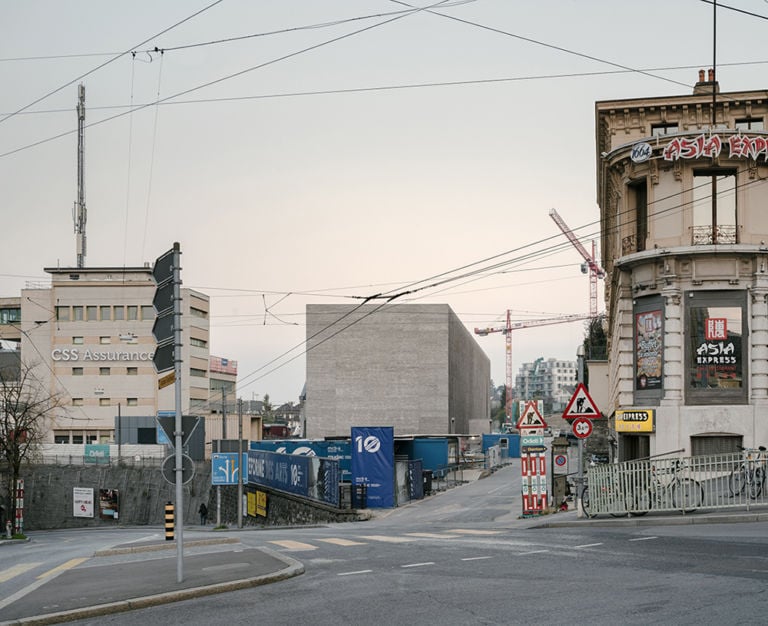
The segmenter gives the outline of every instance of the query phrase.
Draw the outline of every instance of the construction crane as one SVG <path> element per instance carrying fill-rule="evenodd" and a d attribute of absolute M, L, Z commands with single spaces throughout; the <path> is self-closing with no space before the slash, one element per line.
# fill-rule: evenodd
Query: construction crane
<path fill-rule="evenodd" d="M 600 267 L 595 258 L 595 243 L 593 239 L 592 244 L 592 251 L 590 255 L 585 248 L 571 230 L 565 223 L 554 208 L 550 211 L 549 215 L 581 255 L 585 262 L 582 266 L 582 273 L 588 273 L 590 280 L 590 313 L 592 318 L 597 317 L 597 280 L 605 277 L 605 271 Z"/>
<path fill-rule="evenodd" d="M 512 339 L 512 331 L 517 329 L 564 323 L 581 320 L 590 319 L 593 315 L 577 314 L 571 314 L 550 318 L 546 318 L 516 322 L 511 322 L 511 310 L 506 311 L 506 325 L 502 327 L 475 328 L 474 333 L 480 336 L 486 336 L 490 334 L 499 332 L 504 333 L 506 340 L 506 378 L 505 401 L 505 411 L 507 422 L 512 423 L 513 392 Z"/>

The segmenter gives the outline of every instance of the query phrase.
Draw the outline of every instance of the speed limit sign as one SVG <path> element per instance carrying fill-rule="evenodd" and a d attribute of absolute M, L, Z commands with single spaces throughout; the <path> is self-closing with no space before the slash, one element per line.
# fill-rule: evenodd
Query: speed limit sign
<path fill-rule="evenodd" d="M 578 417 L 573 421 L 572 425 L 572 429 L 575 436 L 579 438 L 587 438 L 592 432 L 593 428 L 591 420 L 585 417 Z"/>

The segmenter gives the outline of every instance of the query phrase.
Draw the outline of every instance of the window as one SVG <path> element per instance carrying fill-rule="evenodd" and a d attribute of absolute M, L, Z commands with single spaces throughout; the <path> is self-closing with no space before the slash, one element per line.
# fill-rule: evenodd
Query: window
<path fill-rule="evenodd" d="M 100 308 L 100 317 L 101 321 L 109 321 L 112 319 L 111 310 L 111 306 L 106 305 L 102 305 Z"/>
<path fill-rule="evenodd" d="M 207 373 L 206 370 L 194 368 L 190 368 L 190 376 L 201 377 L 206 377 Z"/>
<path fill-rule="evenodd" d="M 75 406 L 83 406 L 83 398 L 72 398 L 72 405 Z"/>
<path fill-rule="evenodd" d="M 677 123 L 660 123 L 658 124 L 653 124 L 651 127 L 651 135 L 654 137 L 662 136 L 677 133 L 679 128 Z"/>
<path fill-rule="evenodd" d="M 736 172 L 732 170 L 716 170 L 699 170 L 694 172 L 693 201 L 693 245 L 722 244 L 737 244 Z"/>
<path fill-rule="evenodd" d="M 155 316 L 154 307 L 147 305 L 141 305 L 141 314 L 142 320 L 146 321 L 153 320 Z"/>
<path fill-rule="evenodd" d="M 102 336 L 98 339 L 100 339 L 100 344 L 110 344 L 111 342 L 111 337 L 109 336 Z"/>
<path fill-rule="evenodd" d="M 200 339 L 198 339 L 193 337 L 191 338 L 190 339 L 190 345 L 193 346 L 199 347 L 203 347 L 203 348 L 207 346 L 207 341 Z"/>
<path fill-rule="evenodd" d="M 54 437 L 54 443 L 57 444 L 69 444 L 70 442 L 70 437 L 69 433 L 61 434 L 56 434 L 55 432 Z"/>
<path fill-rule="evenodd" d="M 99 405 L 102 406 L 110 406 L 111 404 L 111 399 L 109 398 L 100 398 L 99 401 Z"/>
<path fill-rule="evenodd" d="M 83 435 L 81 434 L 73 434 L 72 437 L 72 443 L 75 444 L 83 444 Z"/>
<path fill-rule="evenodd" d="M 67 306 L 56 306 L 56 317 L 57 321 L 70 321 L 70 308 Z"/>
<path fill-rule="evenodd" d="M 623 239 L 622 243 L 622 254 L 628 254 L 646 250 L 646 240 L 648 233 L 647 184 L 645 180 L 640 181 L 631 183 L 628 187 L 628 194 L 630 218 L 634 212 L 634 232 Z"/>
<path fill-rule="evenodd" d="M 72 370 L 72 375 L 75 376 L 83 376 L 84 371 L 82 367 L 73 367 Z"/>
<path fill-rule="evenodd" d="M 87 321 L 97 321 L 97 310 L 98 312 L 97 306 L 93 305 L 88 305 L 86 308 L 86 317 Z"/>
<path fill-rule="evenodd" d="M 72 339 L 72 343 L 75 345 L 83 345 L 85 339 L 81 336 L 73 336 Z"/>
<path fill-rule="evenodd" d="M 114 310 L 114 320 L 119 321 L 124 320 L 125 318 L 125 310 L 124 306 L 115 306 L 113 310 Z"/>
<path fill-rule="evenodd" d="M 134 305 L 128 305 L 127 308 L 127 319 L 131 321 L 138 320 L 138 306 Z"/>
<path fill-rule="evenodd" d="M 132 376 L 137 376 L 138 374 L 138 368 L 136 367 L 127 367 L 126 374 Z"/>
<path fill-rule="evenodd" d="M 21 308 L 5 308 L 0 310 L 0 324 L 7 324 L 21 321 Z"/>
<path fill-rule="evenodd" d="M 96 434 L 88 433 L 86 436 L 86 443 L 91 444 L 95 443 L 97 440 L 97 436 Z"/>
<path fill-rule="evenodd" d="M 744 131 L 756 130 L 760 131 L 764 130 L 764 123 L 763 118 L 745 118 L 747 119 L 736 120 L 735 127 L 737 130 Z"/>
<path fill-rule="evenodd" d="M 190 313 L 192 316 L 201 318 L 206 319 L 208 318 L 208 312 L 194 307 L 190 307 Z"/>
<path fill-rule="evenodd" d="M 686 404 L 747 404 L 748 356 L 747 312 L 745 291 L 699 291 L 686 293 L 686 349 L 685 360 L 687 379 Z"/>
<path fill-rule="evenodd" d="M 138 399 L 136 398 L 127 398 L 127 406 L 138 406 Z"/>
<path fill-rule="evenodd" d="M 100 366 L 99 371 L 100 376 L 108 376 L 111 374 L 110 367 L 101 367 Z"/>
<path fill-rule="evenodd" d="M 693 456 L 725 454 L 739 453 L 740 449 L 743 444 L 743 439 L 741 435 L 706 435 L 702 436 L 691 436 L 691 447 Z"/>
<path fill-rule="evenodd" d="M 72 319 L 75 321 L 83 321 L 84 317 L 84 311 L 83 306 L 72 306 Z"/>

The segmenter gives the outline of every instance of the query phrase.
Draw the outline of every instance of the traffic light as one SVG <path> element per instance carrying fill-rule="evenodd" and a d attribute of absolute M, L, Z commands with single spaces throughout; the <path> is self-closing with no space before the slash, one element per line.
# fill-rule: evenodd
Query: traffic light
<path fill-rule="evenodd" d="M 153 300 L 156 316 L 152 331 L 154 337 L 157 343 L 153 358 L 153 362 L 158 373 L 160 373 L 173 369 L 175 365 L 174 344 L 174 325 L 175 315 L 178 303 L 174 299 L 176 284 L 174 280 L 174 270 L 179 267 L 180 247 L 178 243 L 174 243 L 174 248 L 157 258 L 153 267 L 152 274 L 157 286 Z"/>

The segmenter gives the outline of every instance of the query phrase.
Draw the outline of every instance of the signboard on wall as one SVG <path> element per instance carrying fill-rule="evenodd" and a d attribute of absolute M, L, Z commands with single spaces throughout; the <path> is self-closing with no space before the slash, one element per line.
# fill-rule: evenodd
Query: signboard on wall
<path fill-rule="evenodd" d="M 77 517 L 94 518 L 94 490 L 91 488 L 83 488 L 73 487 L 73 516 Z"/>
<path fill-rule="evenodd" d="M 654 409 L 630 409 L 628 410 L 617 410 L 615 413 L 615 429 L 617 432 L 630 433 L 653 433 L 655 428 Z"/>
<path fill-rule="evenodd" d="M 352 449 L 351 468 L 353 485 L 367 485 L 367 508 L 389 508 L 394 506 L 394 436 L 392 427 L 353 427 L 351 431 Z"/>
<path fill-rule="evenodd" d="M 661 389 L 662 383 L 663 343 L 662 310 L 635 313 L 636 384 L 636 390 L 655 389 Z"/>

